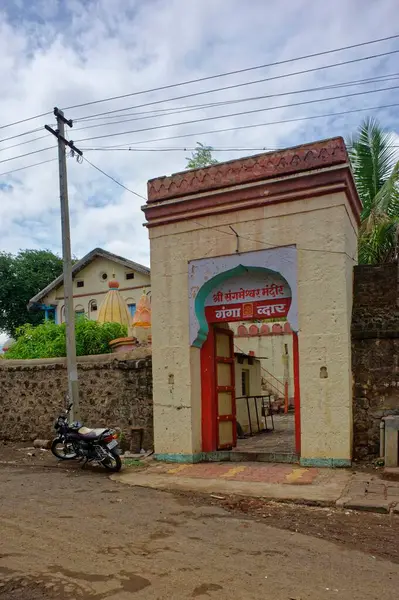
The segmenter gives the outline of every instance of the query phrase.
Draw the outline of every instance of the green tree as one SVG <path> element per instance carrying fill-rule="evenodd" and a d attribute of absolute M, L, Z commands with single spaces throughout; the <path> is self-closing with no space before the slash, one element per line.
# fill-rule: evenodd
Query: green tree
<path fill-rule="evenodd" d="M 211 146 L 206 146 L 197 141 L 197 147 L 195 151 L 193 151 L 191 157 L 186 157 L 187 162 L 186 169 L 194 169 L 201 168 L 212 165 L 218 163 L 218 161 L 212 157 L 212 153 L 213 149 Z"/>
<path fill-rule="evenodd" d="M 395 257 L 399 224 L 399 164 L 396 146 L 398 142 L 391 133 L 384 130 L 376 120 L 368 118 L 360 126 L 358 130 L 347 142 L 348 149 L 356 186 L 363 205 L 359 235 L 359 250 L 358 257 L 359 263 L 368 264 L 375 264 L 393 261 Z"/>
<path fill-rule="evenodd" d="M 47 322 L 37 326 L 26 324 L 16 330 L 16 341 L 5 354 L 5 359 L 29 359 L 66 357 L 66 324 L 57 325 L 52 322 Z M 128 328 L 118 323 L 107 323 L 103 324 L 83 318 L 76 319 L 76 346 L 77 356 L 111 353 L 109 342 L 120 337 L 126 337 Z"/>
<path fill-rule="evenodd" d="M 17 328 L 27 323 L 34 325 L 42 322 L 44 317 L 43 311 L 39 310 L 28 311 L 27 306 L 30 299 L 62 273 L 62 261 L 58 256 L 47 250 L 22 250 L 16 256 L 0 251 L 0 329 L 14 337 Z"/>

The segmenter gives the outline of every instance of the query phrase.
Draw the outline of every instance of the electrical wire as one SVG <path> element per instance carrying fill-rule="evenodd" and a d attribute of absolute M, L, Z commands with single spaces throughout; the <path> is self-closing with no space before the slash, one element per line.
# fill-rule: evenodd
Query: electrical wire
<path fill-rule="evenodd" d="M 382 88 L 375 90 L 366 90 L 364 91 L 318 99 L 304 101 L 288 104 L 244 111 L 222 115 L 208 117 L 175 123 L 159 125 L 123 132 L 112 133 L 78 139 L 77 142 L 81 142 L 106 138 L 129 134 L 168 128 L 222 119 L 275 110 L 286 108 L 290 108 L 339 99 L 345 99 L 351 97 L 363 96 L 363 95 L 393 90 L 399 88 L 399 86 L 391 86 L 386 88 Z"/>
<path fill-rule="evenodd" d="M 206 108 L 217 107 L 226 105 L 275 97 L 318 91 L 340 87 L 359 85 L 364 85 L 381 81 L 387 81 L 398 78 L 399 73 L 392 73 L 390 74 L 382 75 L 375 78 L 369 78 L 361 80 L 344 82 L 318 87 L 266 95 L 262 96 L 231 100 L 209 104 L 201 104 L 188 107 L 178 107 L 175 112 L 170 112 L 164 115 L 155 115 L 158 116 L 167 116 L 182 112 L 185 112 L 202 108 Z M 0 146 L 0 152 L 12 149 L 24 145 L 38 141 L 47 137 L 46 133 L 45 135 L 41 136 L 2 148 Z M 119 121 L 111 123 L 113 125 L 138 120 L 154 118 L 154 115 L 151 115 L 142 117 L 138 116 L 141 113 L 137 113 L 137 118 Z M 109 125 L 102 123 L 74 129 L 76 131 Z M 26 134 L 41 131 L 41 128 L 39 128 L 13 137 L 19 137 Z M 168 109 L 158 109 L 161 110 L 170 110 Z"/>
<path fill-rule="evenodd" d="M 98 148 L 86 149 L 86 151 L 95 151 L 100 150 L 109 151 L 150 152 L 170 152 L 175 151 L 194 152 L 198 150 L 198 147 L 184 147 L 176 148 L 178 147 L 160 148 L 109 148 L 106 147 L 102 148 Z M 276 147 L 268 147 L 250 148 L 240 147 L 220 148 L 210 147 L 211 152 L 219 152 L 242 151 L 265 151 L 280 150 Z M 391 147 L 399 147 L 399 146 L 388 146 Z"/>
<path fill-rule="evenodd" d="M 210 227 L 190 218 L 186 218 L 185 221 L 189 221 L 205 229 L 211 229 L 226 235 L 230 235 L 253 242 L 258 243 L 264 246 L 267 246 L 271 248 L 276 247 L 276 244 L 255 239 L 233 232 L 223 230 L 216 226 Z M 148 202 L 147 198 L 128 188 L 89 161 L 87 158 L 83 157 L 85 161 L 123 188 L 134 195 Z M 337 251 L 321 249 L 315 249 L 302 247 L 298 247 L 298 250 L 304 251 L 325 253 L 338 254 L 343 254 L 356 263 L 356 259 L 343 251 Z"/>
<path fill-rule="evenodd" d="M 43 135 L 30 140 L 25 140 L 27 141 L 17 143 L 7 147 L 3 148 L 0 147 L 0 152 L 1 152 L 17 147 L 38 141 L 45 138 L 48 138 L 48 135 Z"/>
<path fill-rule="evenodd" d="M 9 158 L 1 160 L 0 159 L 0 164 L 28 156 L 39 153 L 45 151 L 54 149 L 54 145 L 50 147 L 44 148 L 29 152 L 24 154 Z"/>
<path fill-rule="evenodd" d="M 158 148 L 109 148 L 103 147 L 105 148 L 98 148 L 84 149 L 87 151 L 117 151 L 140 152 L 196 152 L 199 147 L 180 147 Z M 277 151 L 282 148 L 276 147 L 232 147 L 220 148 L 210 147 L 211 152 L 256 152 Z M 388 148 L 399 148 L 399 145 L 389 145 Z"/>
<path fill-rule="evenodd" d="M 0 143 L 24 136 L 27 135 L 41 131 L 42 131 L 42 128 L 41 127 L 31 130 L 15 135 L 11 136 L 6 138 L 0 139 Z"/>
<path fill-rule="evenodd" d="M 190 221 L 206 229 L 211 229 L 227 235 L 229 235 L 243 239 L 273 248 L 277 247 L 275 243 L 273 244 L 253 238 L 239 234 L 234 232 L 226 231 L 218 228 L 218 226 L 211 227 L 202 224 L 197 221 L 187 218 L 186 221 Z M 341 254 L 345 255 L 353 261 L 357 263 L 356 258 L 350 256 L 346 251 L 338 251 L 321 249 L 317 249 L 301 247 L 297 246 L 298 250 L 302 251 L 337 254 Z M 227 228 L 229 225 L 226 225 Z"/>
<path fill-rule="evenodd" d="M 20 120 L 0 126 L 0 129 L 8 128 L 9 127 L 20 124 L 39 118 L 52 114 L 51 110 L 50 112 L 47 112 L 36 115 Z"/>
<path fill-rule="evenodd" d="M 185 112 L 195 111 L 204 108 L 211 108 L 218 107 L 245 102 L 249 102 L 272 98 L 288 96 L 293 95 L 327 90 L 344 87 L 349 87 L 361 85 L 368 85 L 372 83 L 398 80 L 399 72 L 385 77 L 390 77 L 383 79 L 379 78 L 374 80 L 363 80 L 344 82 L 337 84 L 328 85 L 311 88 L 276 93 L 259 96 L 228 100 L 211 104 L 204 104 L 180 108 L 176 110 L 172 110 L 164 115 L 155 115 L 139 116 L 133 113 L 134 118 L 128 119 L 124 119 L 110 123 L 104 123 L 94 124 L 78 128 L 73 131 L 85 130 L 112 125 L 116 125 L 129 122 L 156 118 L 158 116 L 168 116 Z M 132 115 L 120 115 L 124 117 Z M 372 93 L 372 90 L 365 93 Z"/>
<path fill-rule="evenodd" d="M 200 82 L 207 81 L 222 77 L 244 73 L 273 66 L 277 66 L 311 58 L 317 57 L 341 51 L 348 50 L 399 38 L 399 34 L 394 35 L 359 43 L 328 50 L 283 60 L 236 70 L 219 74 L 194 79 L 178 83 L 130 93 L 87 102 L 66 107 L 63 110 L 69 110 L 110 101 L 147 93 L 164 90 Z"/>
<path fill-rule="evenodd" d="M 218 78 L 252 71 L 264 68 L 286 64 L 293 62 L 321 56 L 346 50 L 357 48 L 396 39 L 399 37 L 399 33 L 394 35 L 385 37 L 333 49 L 284 60 L 246 68 L 223 73 L 178 83 L 140 91 L 93 101 L 70 106 L 63 110 L 68 110 L 96 104 L 124 98 L 140 94 L 148 93 L 195 83 L 212 80 Z M 49 110 L 48 112 L 42 113 L 0 126 L 0 130 L 52 114 Z"/>
<path fill-rule="evenodd" d="M 42 165 L 47 163 L 56 161 L 57 159 L 58 158 L 53 158 L 29 165 L 15 169 L 11 171 L 3 173 L 0 174 L 0 177 L 10 175 L 19 171 L 23 170 Z"/>
<path fill-rule="evenodd" d="M 84 156 L 82 156 L 83 160 L 93 167 L 95 169 L 110 179 L 115 183 L 124 189 L 136 196 L 146 201 L 147 201 L 147 198 L 146 198 L 140 194 L 130 189 L 110 175 L 94 164 L 90 161 Z"/>
<path fill-rule="evenodd" d="M 377 54 L 332 64 L 307 69 L 286 74 L 278 75 L 248 82 L 239 83 L 210 90 L 200 91 L 193 93 L 155 101 L 143 103 L 143 104 L 113 110 L 78 118 L 73 121 L 83 121 L 87 118 L 97 117 L 103 115 L 109 115 L 132 109 L 156 105 L 171 101 L 189 98 L 211 93 L 233 89 L 255 84 L 267 82 L 282 79 L 293 76 L 307 74 L 313 72 L 317 72 L 326 69 L 355 63 L 380 57 L 399 53 L 399 49 L 388 52 Z"/>
<path fill-rule="evenodd" d="M 146 143 L 150 143 L 175 139 L 179 139 L 188 137 L 192 137 L 225 132 L 242 130 L 273 125 L 304 121 L 322 118 L 341 116 L 354 113 L 398 107 L 399 103 L 393 103 L 391 104 L 349 110 L 310 116 L 260 123 L 246 125 L 227 128 L 215 129 L 206 131 L 183 134 L 172 136 L 165 136 L 161 138 L 142 140 L 126 143 L 113 146 L 93 147 L 82 148 L 82 150 L 104 150 L 117 149 L 127 145 L 131 146 Z"/>
<path fill-rule="evenodd" d="M 248 98 L 226 101 L 210 104 L 195 105 L 191 107 L 182 108 L 178 108 L 176 112 L 183 112 L 200 108 L 218 106 L 273 97 L 284 96 L 294 94 L 317 91 L 338 87 L 342 87 L 372 83 L 379 81 L 388 81 L 388 78 L 393 79 L 398 79 L 399 73 L 393 73 L 371 78 L 350 82 L 343 82 L 336 84 L 314 88 L 309 88 L 302 90 L 295 90 L 293 91 Z M 43 139 L 47 137 L 47 135 L 36 137 L 36 138 L 8 146 L 4 148 L 0 148 L 0 152 L 7 150 Z M 97 125 L 92 125 L 88 127 L 78 128 L 73 131 L 77 131 L 94 127 L 104 126 L 107 124 L 99 124 Z M 26 134 L 41 131 L 41 128 L 39 128 L 14 137 L 19 137 Z M 141 120 L 141 118 L 136 119 L 132 119 L 111 123 L 114 124 L 124 123 L 133 120 Z M 391 88 L 384 88 L 381 90 L 370 90 L 365 93 L 372 93 Z M 171 112 L 164 116 L 175 114 L 174 112 Z M 153 116 L 141 117 L 144 118 L 153 118 Z M 169 110 L 167 109 L 158 109 L 161 110 Z M 274 106 L 269 109 L 272 110 Z"/>
<path fill-rule="evenodd" d="M 179 106 L 155 109 L 131 113 L 117 114 L 113 114 L 95 117 L 90 117 L 81 120 L 85 122 L 96 120 L 116 119 L 121 117 L 149 115 L 154 118 L 191 110 L 203 108 L 211 108 L 233 103 L 245 101 L 249 101 L 264 97 L 246 98 L 235 100 L 231 100 L 198 104 L 188 106 Z M 393 73 L 364 79 L 351 81 L 351 82 L 327 85 L 316 89 L 330 89 L 355 85 L 361 85 L 365 84 L 389 81 L 398 79 L 399 73 Z M 313 91 L 312 87 L 303 90 L 288 92 L 293 94 Z M 81 119 L 76 119 L 74 123 L 80 123 Z M 107 124 L 115 124 L 114 120 Z M 75 128 L 76 131 L 84 128 Z M 130 107 L 133 109 L 139 107 Z M 86 130 L 88 127 L 84 127 Z"/>

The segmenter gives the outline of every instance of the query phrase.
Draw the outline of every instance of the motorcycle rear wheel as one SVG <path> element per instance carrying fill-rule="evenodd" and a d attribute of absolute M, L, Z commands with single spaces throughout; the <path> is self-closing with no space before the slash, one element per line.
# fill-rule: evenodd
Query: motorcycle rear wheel
<path fill-rule="evenodd" d="M 121 470 L 122 466 L 122 462 L 120 457 L 119 454 L 109 451 L 109 456 L 103 460 L 101 464 L 109 471 L 114 472 L 118 472 Z"/>
<path fill-rule="evenodd" d="M 71 443 L 66 443 L 60 438 L 55 438 L 52 443 L 51 447 L 51 451 L 58 459 L 63 460 L 71 460 L 76 459 L 77 455 Z"/>

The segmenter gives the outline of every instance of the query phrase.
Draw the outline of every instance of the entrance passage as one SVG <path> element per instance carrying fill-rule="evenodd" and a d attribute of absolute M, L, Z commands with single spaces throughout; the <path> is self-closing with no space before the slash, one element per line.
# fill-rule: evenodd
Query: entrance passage
<path fill-rule="evenodd" d="M 281 460 L 289 462 L 297 459 L 300 452 L 299 401 L 299 389 L 296 335 L 288 321 L 293 299 L 291 285 L 280 271 L 258 266 L 239 266 L 225 270 L 207 281 L 199 290 L 196 296 L 195 312 L 199 327 L 193 333 L 194 346 L 197 342 L 201 348 L 202 429 L 202 452 L 229 450 L 251 455 L 248 459 L 255 459 L 253 454 L 259 454 L 259 460 L 268 460 L 267 456 L 283 455 Z M 287 255 L 286 264 L 293 265 L 293 256 Z M 251 255 L 250 260 L 256 263 L 257 256 Z"/>
<path fill-rule="evenodd" d="M 299 387 L 297 379 L 298 363 L 296 336 L 286 323 L 285 333 L 256 338 L 249 336 L 246 340 L 242 335 L 237 337 L 237 323 L 210 323 L 208 336 L 201 350 L 202 424 L 203 452 L 230 451 L 238 454 L 234 460 L 249 460 L 297 462 L 300 452 Z M 275 358 L 283 362 L 283 370 L 279 374 L 280 378 L 287 375 L 289 381 L 285 386 L 262 365 L 269 364 L 276 366 L 272 359 L 273 353 Z M 286 346 L 287 339 L 291 342 L 288 352 L 281 355 L 280 348 Z M 265 350 L 268 346 L 268 351 L 261 352 L 258 347 Z M 289 390 L 289 396 L 284 392 Z"/>

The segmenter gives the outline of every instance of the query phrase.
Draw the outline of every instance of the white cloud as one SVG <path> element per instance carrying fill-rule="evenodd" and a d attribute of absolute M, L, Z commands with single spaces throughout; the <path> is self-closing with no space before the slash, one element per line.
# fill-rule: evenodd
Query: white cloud
<path fill-rule="evenodd" d="M 6 124 L 34 114 L 52 110 L 55 105 L 65 107 L 196 78 L 343 46 L 392 34 L 397 8 L 396 0 L 381 0 L 364 8 L 364 2 L 338 0 L 334 4 L 282 1 L 253 0 L 244 4 L 239 0 L 169 0 L 21 1 L 4 9 L 0 23 L 0 74 L 3 84 L 0 91 L 1 121 Z M 393 91 L 200 123 L 77 143 L 81 147 L 114 145 L 198 131 L 195 137 L 148 143 L 142 147 L 194 147 L 196 140 L 219 147 L 261 148 L 285 146 L 351 132 L 364 115 L 358 112 L 341 118 L 313 120 L 231 132 L 200 135 L 205 131 L 370 106 L 393 103 L 398 94 Z M 140 209 L 143 201 L 124 190 L 85 163 L 80 165 L 68 160 L 73 253 L 80 256 L 98 245 L 148 265 L 147 231 L 142 227 L 144 217 Z M 0 213 L 1 249 L 14 252 L 25 247 L 60 250 L 60 236 L 57 161 L 0 178 Z M 238 75 L 66 111 L 68 117 L 73 118 L 177 96 L 202 90 L 323 65 L 398 48 L 399 42 L 391 41 L 362 48 Z M 397 54 L 384 59 L 365 61 L 346 66 L 169 103 L 177 106 L 258 96 L 396 72 Z M 89 159 L 128 187 L 145 196 L 148 178 L 184 169 L 188 151 L 164 152 L 84 151 Z M 249 102 L 223 107 L 148 119 L 78 131 L 83 124 L 79 122 L 68 134 L 73 140 L 217 115 L 370 89 L 363 87 Z M 54 139 L 49 134 L 40 141 L 0 152 L 0 161 L 50 145 L 54 149 L 0 164 L 1 173 L 56 156 Z M 1 130 L 2 139 L 55 122 L 50 116 Z M 397 124 L 397 110 L 387 110 L 377 113 L 383 123 L 394 129 Z M 28 136 L 0 143 L 0 149 L 27 140 Z M 218 152 L 221 160 L 251 152 Z M 42 129 L 30 137 L 45 135 Z"/>

